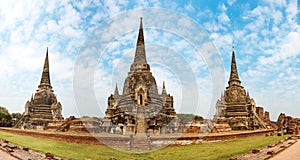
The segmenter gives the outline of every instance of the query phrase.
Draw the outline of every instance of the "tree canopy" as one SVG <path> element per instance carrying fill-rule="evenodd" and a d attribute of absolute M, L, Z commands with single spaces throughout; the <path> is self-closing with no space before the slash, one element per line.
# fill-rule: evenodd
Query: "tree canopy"
<path fill-rule="evenodd" d="M 14 119 L 16 121 L 17 121 L 21 118 L 22 114 L 20 113 L 12 113 L 11 115 L 13 120 Z"/>
<path fill-rule="evenodd" d="M 198 115 L 190 114 L 177 114 L 177 116 L 180 120 L 182 122 L 186 122 L 194 120 L 203 120 L 203 117 Z"/>
<path fill-rule="evenodd" d="M 21 118 L 22 114 L 20 113 L 14 113 L 10 114 L 8 110 L 5 107 L 1 106 L 0 107 L 0 126 L 3 127 L 10 127 Z"/>
<path fill-rule="evenodd" d="M 12 122 L 12 117 L 8 111 L 5 107 L 0 106 L 0 126 L 2 126 L 6 127 L 11 126 Z"/>

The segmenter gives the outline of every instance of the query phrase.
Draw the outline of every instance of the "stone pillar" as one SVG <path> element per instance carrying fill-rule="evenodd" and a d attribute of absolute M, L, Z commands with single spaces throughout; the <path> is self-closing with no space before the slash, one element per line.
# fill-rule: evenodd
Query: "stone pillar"
<path fill-rule="evenodd" d="M 264 116 L 264 111 L 263 107 L 256 107 L 256 112 L 260 119 L 263 120 L 264 120 L 265 114 Z"/>
<path fill-rule="evenodd" d="M 270 122 L 270 115 L 268 111 L 265 111 L 265 120 L 266 122 Z"/>

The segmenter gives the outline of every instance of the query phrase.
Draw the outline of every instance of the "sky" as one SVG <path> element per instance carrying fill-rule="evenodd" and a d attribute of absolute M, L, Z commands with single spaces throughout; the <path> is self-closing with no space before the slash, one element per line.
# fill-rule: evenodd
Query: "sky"
<path fill-rule="evenodd" d="M 51 84 L 58 99 L 62 104 L 64 118 L 73 115 L 79 117 L 85 115 L 103 117 L 107 106 L 107 98 L 113 93 L 116 84 L 122 94 L 123 84 L 133 60 L 140 18 L 143 16 L 144 32 L 147 60 L 151 67 L 151 71 L 155 78 L 160 93 L 163 81 L 165 81 L 167 92 L 174 96 L 174 108 L 179 113 L 191 113 L 200 115 L 211 119 L 215 111 L 215 104 L 227 85 L 230 68 L 232 45 L 235 49 L 238 72 L 243 85 L 257 105 L 270 112 L 272 120 L 276 120 L 281 112 L 296 117 L 300 117 L 300 49 L 299 2 L 294 0 L 287 1 L 283 0 L 278 1 L 268 0 L 257 1 L 231 0 L 214 1 L 195 0 L 185 1 L 167 0 L 163 1 L 155 0 L 129 0 L 111 1 L 107 0 L 75 1 L 58 1 L 2 0 L 0 4 L 0 105 L 5 107 L 11 112 L 24 112 L 25 104 L 35 92 L 40 81 L 46 49 L 48 47 L 49 53 Z"/>

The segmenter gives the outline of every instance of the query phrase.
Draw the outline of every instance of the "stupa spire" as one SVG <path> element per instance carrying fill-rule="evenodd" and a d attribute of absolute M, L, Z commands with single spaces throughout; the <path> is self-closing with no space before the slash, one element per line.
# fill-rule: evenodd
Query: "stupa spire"
<path fill-rule="evenodd" d="M 240 82 L 237 69 L 235 56 L 234 49 L 234 45 L 232 48 L 232 55 L 231 68 L 230 77 L 228 82 L 229 86 L 236 85 L 240 85 L 241 81 Z"/>
<path fill-rule="evenodd" d="M 115 95 L 119 95 L 119 93 L 117 83 L 116 84 L 114 94 Z"/>
<path fill-rule="evenodd" d="M 50 78 L 49 67 L 48 52 L 48 47 L 47 47 L 45 60 L 42 74 L 40 83 L 39 88 L 43 86 L 50 86 L 48 87 L 53 88 L 51 87 Z"/>
<path fill-rule="evenodd" d="M 224 94 L 225 93 L 221 92 L 221 101 L 223 101 L 224 103 L 225 99 Z"/>
<path fill-rule="evenodd" d="M 135 53 L 134 62 L 132 63 L 137 64 L 147 64 L 146 58 L 145 47 L 144 40 L 143 29 L 142 16 L 140 19 L 140 25 L 139 30 L 138 37 L 136 45 L 136 49 Z"/>
<path fill-rule="evenodd" d="M 165 86 L 165 82 L 163 80 L 163 82 L 162 95 L 166 95 L 167 94 Z"/>

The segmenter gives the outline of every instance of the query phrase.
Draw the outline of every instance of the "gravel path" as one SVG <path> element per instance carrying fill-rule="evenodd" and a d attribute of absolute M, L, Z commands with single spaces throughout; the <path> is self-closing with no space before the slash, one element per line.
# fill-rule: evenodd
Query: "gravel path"
<path fill-rule="evenodd" d="M 1 150 L 0 151 L 0 159 L 3 160 L 19 160 L 17 158 L 13 157 L 6 152 L 5 152 Z"/>
<path fill-rule="evenodd" d="M 296 143 L 291 146 L 280 153 L 276 155 L 272 158 L 269 160 L 299 160 L 300 158 L 300 141 L 299 139 Z"/>

